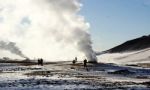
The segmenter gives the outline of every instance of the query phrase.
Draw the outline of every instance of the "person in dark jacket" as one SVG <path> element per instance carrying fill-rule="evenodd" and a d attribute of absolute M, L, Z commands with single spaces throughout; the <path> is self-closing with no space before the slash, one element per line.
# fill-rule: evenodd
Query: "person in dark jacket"
<path fill-rule="evenodd" d="M 42 58 L 40 59 L 39 57 L 38 61 L 38 65 L 44 66 L 43 65 L 43 59 Z"/>
<path fill-rule="evenodd" d="M 84 67 L 87 67 L 87 59 L 85 59 L 84 62 Z"/>
<path fill-rule="evenodd" d="M 40 62 L 41 66 L 43 66 L 43 59 L 41 57 Z"/>
<path fill-rule="evenodd" d="M 76 63 L 74 59 L 72 62 L 74 65 Z"/>
<path fill-rule="evenodd" d="M 87 63 L 87 59 L 86 59 L 82 62 L 84 62 L 84 67 L 88 72 Z"/>
<path fill-rule="evenodd" d="M 38 59 L 38 65 L 40 65 L 40 59 Z"/>

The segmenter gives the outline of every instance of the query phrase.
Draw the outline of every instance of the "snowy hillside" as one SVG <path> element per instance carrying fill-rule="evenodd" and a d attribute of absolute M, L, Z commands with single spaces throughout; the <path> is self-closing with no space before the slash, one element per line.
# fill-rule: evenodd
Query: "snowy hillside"
<path fill-rule="evenodd" d="M 109 50 L 107 50 L 111 53 L 117 53 L 122 52 L 135 51 L 140 50 L 148 48 L 150 48 L 150 35 L 146 36 L 143 36 L 135 39 L 129 40 L 120 45 L 117 46 Z"/>
<path fill-rule="evenodd" d="M 150 48 L 146 48 L 148 49 L 145 49 L 137 51 L 128 52 L 120 53 L 108 53 L 100 55 L 98 57 L 99 62 L 111 63 L 124 64 L 129 64 L 144 63 L 150 63 Z"/>

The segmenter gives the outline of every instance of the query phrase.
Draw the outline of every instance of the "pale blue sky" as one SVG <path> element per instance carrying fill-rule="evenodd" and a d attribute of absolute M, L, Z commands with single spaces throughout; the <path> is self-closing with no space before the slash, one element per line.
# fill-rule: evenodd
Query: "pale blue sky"
<path fill-rule="evenodd" d="M 81 2 L 83 5 L 81 12 L 82 15 L 85 16 L 86 21 L 87 21 L 90 23 L 91 27 L 90 29 L 92 37 L 94 49 L 98 51 L 108 49 L 120 44 L 127 40 L 128 40 L 145 35 L 149 35 L 150 33 L 150 0 L 82 0 Z"/>

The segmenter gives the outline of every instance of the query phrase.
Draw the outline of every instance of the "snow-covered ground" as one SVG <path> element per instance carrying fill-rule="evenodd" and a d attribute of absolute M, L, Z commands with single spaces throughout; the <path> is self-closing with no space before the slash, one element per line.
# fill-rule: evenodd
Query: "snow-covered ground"
<path fill-rule="evenodd" d="M 108 53 L 100 55 L 98 57 L 99 62 L 109 63 L 124 64 L 130 64 L 145 63 L 150 63 L 150 48 L 142 50 L 132 52 L 120 53 Z"/>
<path fill-rule="evenodd" d="M 88 68 L 84 68 L 82 62 L 77 62 L 77 64 L 73 65 L 72 66 L 72 62 L 55 62 L 47 64 L 43 66 L 33 65 L 24 66 L 20 64 L 14 63 L 0 63 L 0 90 L 50 90 L 77 89 L 82 89 L 80 90 L 87 89 L 93 89 L 108 90 L 106 89 L 113 90 L 119 89 L 132 90 L 132 89 L 139 90 L 150 90 L 150 67 L 145 68 L 145 67 L 129 65 L 129 64 L 150 63 L 150 48 L 138 51 L 125 53 L 121 53 L 105 54 L 98 56 L 99 63 L 97 64 L 88 64 Z"/>
<path fill-rule="evenodd" d="M 121 66 L 113 64 L 105 64 L 101 63 L 97 64 L 88 64 L 88 68 L 84 68 L 82 63 L 78 62 L 76 65 L 72 65 L 72 63 L 70 62 L 59 62 L 55 63 L 49 64 L 42 66 L 34 65 L 28 66 L 24 66 L 16 64 L 5 64 L 5 63 L 0 65 L 0 90 L 53 90 L 74 89 L 102 89 L 108 89 L 112 90 L 121 89 L 125 89 L 131 90 L 129 89 L 144 90 L 149 90 L 150 88 L 150 69 L 137 68 L 124 66 Z M 120 72 L 118 74 L 117 70 L 118 71 Z M 124 71 L 119 71 L 122 70 Z"/>

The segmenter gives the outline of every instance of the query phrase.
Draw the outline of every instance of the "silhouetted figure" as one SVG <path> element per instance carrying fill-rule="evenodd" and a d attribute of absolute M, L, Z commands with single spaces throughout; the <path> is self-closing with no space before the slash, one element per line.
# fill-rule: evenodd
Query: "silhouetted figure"
<path fill-rule="evenodd" d="M 74 59 L 72 62 L 74 65 L 76 63 Z"/>
<path fill-rule="evenodd" d="M 43 59 L 41 57 L 40 63 L 42 67 L 43 65 Z"/>
<path fill-rule="evenodd" d="M 84 63 L 84 67 L 87 67 L 87 60 L 85 58 Z"/>
<path fill-rule="evenodd" d="M 43 59 L 41 58 L 42 59 L 38 59 L 38 65 L 44 66 L 43 65 Z"/>
<path fill-rule="evenodd" d="M 87 59 L 85 59 L 84 62 L 84 69 L 85 67 L 88 72 L 87 63 Z"/>
<path fill-rule="evenodd" d="M 40 65 L 40 59 L 38 59 L 38 65 Z"/>
<path fill-rule="evenodd" d="M 77 60 L 77 57 L 75 57 L 75 59 L 71 62 L 74 64 L 76 64 Z"/>
<path fill-rule="evenodd" d="M 77 62 L 77 57 L 75 57 L 75 62 Z"/>

